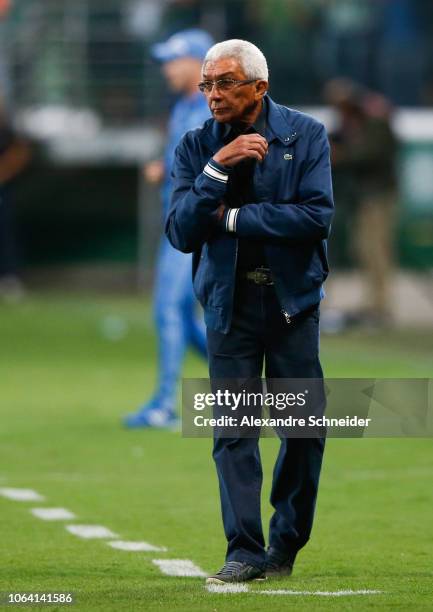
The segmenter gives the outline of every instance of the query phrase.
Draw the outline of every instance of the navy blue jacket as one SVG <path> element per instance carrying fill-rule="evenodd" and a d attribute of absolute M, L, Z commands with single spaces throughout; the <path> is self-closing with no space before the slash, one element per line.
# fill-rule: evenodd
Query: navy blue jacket
<path fill-rule="evenodd" d="M 266 95 L 267 107 L 266 138 L 269 144 L 268 153 L 263 162 L 256 163 L 253 181 L 257 201 L 226 211 L 222 223 L 216 221 L 216 210 L 224 199 L 231 169 L 213 161 L 213 156 L 223 145 L 224 125 L 212 119 L 205 122 L 202 128 L 187 132 L 177 147 L 173 169 L 174 188 L 166 223 L 166 233 L 172 245 L 182 252 L 193 252 L 193 275 L 195 292 L 204 309 L 207 327 L 226 333 L 230 330 L 235 282 L 238 236 L 263 241 L 268 265 L 271 270 L 280 304 L 287 319 L 320 301 L 323 296 L 322 284 L 328 273 L 326 243 L 333 214 L 333 202 L 328 139 L 323 125 L 310 116 L 277 104 Z"/>

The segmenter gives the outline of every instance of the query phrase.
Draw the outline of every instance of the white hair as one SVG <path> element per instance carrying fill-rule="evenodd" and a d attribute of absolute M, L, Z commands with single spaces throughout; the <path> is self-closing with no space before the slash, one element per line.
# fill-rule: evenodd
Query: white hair
<path fill-rule="evenodd" d="M 250 42 L 238 39 L 231 39 L 215 44 L 208 50 L 203 63 L 203 72 L 206 65 L 209 60 L 213 62 L 228 57 L 236 59 L 239 63 L 248 79 L 259 79 L 268 81 L 269 73 L 266 58 L 259 48 Z"/>

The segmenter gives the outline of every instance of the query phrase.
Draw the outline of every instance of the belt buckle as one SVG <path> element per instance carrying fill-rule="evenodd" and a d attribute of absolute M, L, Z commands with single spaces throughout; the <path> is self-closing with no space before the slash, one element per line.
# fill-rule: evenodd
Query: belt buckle
<path fill-rule="evenodd" d="M 270 270 L 266 268 L 256 268 L 253 273 L 254 277 L 253 279 L 256 284 L 261 285 L 273 285 L 273 282 L 270 275 Z"/>

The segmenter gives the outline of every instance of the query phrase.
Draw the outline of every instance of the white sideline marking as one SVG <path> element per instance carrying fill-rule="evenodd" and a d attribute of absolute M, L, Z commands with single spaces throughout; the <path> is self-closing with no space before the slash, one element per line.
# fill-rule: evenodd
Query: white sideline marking
<path fill-rule="evenodd" d="M 245 592 L 249 592 L 248 586 L 244 584 L 228 584 L 222 585 L 214 584 L 210 584 L 206 586 L 207 591 L 211 593 L 232 593 Z"/>
<path fill-rule="evenodd" d="M 147 552 L 166 552 L 168 548 L 164 547 L 158 547 L 146 542 L 141 541 L 141 542 L 122 541 L 118 540 L 118 541 L 107 542 L 109 543 L 107 544 L 113 548 L 121 550 L 138 552 L 142 551 Z"/>
<path fill-rule="evenodd" d="M 335 597 L 350 596 L 365 595 L 380 594 L 384 591 L 376 590 L 369 590 L 365 589 L 361 590 L 320 591 L 298 591 L 281 589 L 277 590 L 258 590 L 250 591 L 247 585 L 243 584 L 234 584 L 220 585 L 212 584 L 206 586 L 207 591 L 211 593 L 233 593 L 248 592 L 255 595 L 280 595 L 303 596 L 320 596 Z"/>
<path fill-rule="evenodd" d="M 30 489 L 8 488 L 0 488 L 0 495 L 12 500 L 19 501 L 44 501 L 44 497 L 35 491 Z"/>
<path fill-rule="evenodd" d="M 34 516 L 43 520 L 49 521 L 64 520 L 71 520 L 76 518 L 75 514 L 64 508 L 34 508 L 30 510 Z"/>
<path fill-rule="evenodd" d="M 158 566 L 163 573 L 172 576 L 204 577 L 207 574 L 197 566 L 190 560 L 186 559 L 155 559 L 151 561 L 157 566 Z"/>
<path fill-rule="evenodd" d="M 72 534 L 85 539 L 99 539 L 110 538 L 110 539 L 118 537 L 117 535 L 107 528 L 102 526 L 96 525 L 67 525 L 66 528 Z"/>
<path fill-rule="evenodd" d="M 298 591 L 286 590 L 280 589 L 282 590 L 271 590 L 255 591 L 261 594 L 272 595 L 281 595 L 310 596 L 323 596 L 336 597 L 358 595 L 364 595 L 379 594 L 384 592 L 377 590 L 368 590 L 364 589 L 360 590 L 352 590 L 330 591 Z"/>

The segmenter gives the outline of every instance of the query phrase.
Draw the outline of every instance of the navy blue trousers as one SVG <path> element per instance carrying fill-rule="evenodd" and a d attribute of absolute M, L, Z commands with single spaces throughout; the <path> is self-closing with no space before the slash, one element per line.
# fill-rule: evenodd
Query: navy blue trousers
<path fill-rule="evenodd" d="M 265 378 L 323 378 L 322 370 L 319 359 L 319 305 L 299 314 L 288 324 L 283 316 L 273 286 L 260 286 L 248 281 L 239 281 L 236 286 L 232 327 L 227 335 L 208 328 L 207 335 L 210 379 L 260 379 L 265 364 Z M 244 561 L 263 568 L 265 560 L 265 544 L 262 525 L 260 503 L 262 480 L 262 470 L 258 438 L 225 438 L 214 436 L 213 456 L 218 474 L 223 522 L 228 545 L 226 560 Z M 269 545 L 289 554 L 294 560 L 298 551 L 307 543 L 311 532 L 325 442 L 324 438 L 281 438 L 279 451 L 274 468 L 270 501 L 275 510 L 270 522 L 269 533 Z"/>

